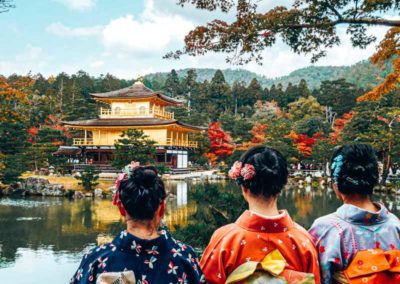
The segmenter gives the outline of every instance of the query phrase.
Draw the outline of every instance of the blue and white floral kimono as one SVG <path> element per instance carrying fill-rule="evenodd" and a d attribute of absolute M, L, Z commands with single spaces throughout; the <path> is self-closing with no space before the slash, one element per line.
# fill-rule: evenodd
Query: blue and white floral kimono
<path fill-rule="evenodd" d="M 151 283 L 202 283 L 204 278 L 199 265 L 198 260 L 192 248 L 174 239 L 165 231 L 161 231 L 160 237 L 152 240 L 146 240 L 138 238 L 130 234 L 126 231 L 123 231 L 110 243 L 93 248 L 89 253 L 85 255 L 77 271 L 69 283 L 96 283 L 96 281 L 103 283 L 138 283 L 142 284 Z M 125 276 L 124 282 L 114 282 L 115 278 L 111 282 L 105 281 L 98 281 L 98 278 L 105 279 L 111 276 L 120 275 L 123 279 Z"/>
<path fill-rule="evenodd" d="M 400 223 L 398 218 L 387 210 L 383 204 L 379 203 L 380 210 L 377 212 L 370 212 L 349 204 L 345 204 L 338 208 L 336 212 L 317 219 L 314 223 L 309 231 L 312 236 L 318 251 L 321 271 L 321 283 L 352 283 L 337 281 L 336 276 L 347 269 L 350 264 L 360 271 L 364 269 L 363 267 L 364 261 L 358 258 L 363 252 L 376 250 L 384 253 L 391 251 L 398 251 L 400 248 Z M 351 263 L 358 252 L 361 252 L 356 259 L 357 263 Z"/>

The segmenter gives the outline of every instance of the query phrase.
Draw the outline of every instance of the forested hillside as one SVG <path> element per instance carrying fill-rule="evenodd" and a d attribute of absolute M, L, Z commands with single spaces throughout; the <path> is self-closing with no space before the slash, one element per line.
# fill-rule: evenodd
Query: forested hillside
<path fill-rule="evenodd" d="M 279 150 L 291 161 L 309 161 L 326 163 L 332 150 L 337 144 L 357 141 L 370 143 L 378 150 L 383 163 L 399 162 L 400 144 L 400 91 L 393 92 L 377 101 L 357 103 L 357 98 L 365 93 L 365 89 L 343 79 L 337 79 L 327 75 L 331 79 L 322 81 L 318 88 L 311 89 L 306 79 L 290 82 L 285 86 L 281 83 L 274 84 L 269 87 L 263 87 L 257 77 L 252 78 L 248 84 L 237 80 L 229 84 L 221 70 L 215 71 L 210 80 L 199 80 L 196 70 L 189 70 L 183 78 L 173 69 L 162 82 L 159 78 L 145 78 L 143 84 L 154 90 L 160 90 L 165 94 L 183 101 L 183 106 L 169 109 L 179 121 L 210 129 L 198 137 L 192 137 L 198 141 L 200 146 L 190 159 L 199 165 L 204 165 L 221 163 L 228 165 L 245 150 L 255 144 L 267 144 Z M 94 77 L 82 70 L 73 75 L 62 73 L 47 78 L 39 74 L 32 76 L 13 75 L 8 77 L 0 76 L 0 180 L 4 182 L 14 182 L 24 170 L 34 170 L 51 165 L 56 167 L 58 172 L 66 168 L 66 160 L 52 155 L 60 145 L 70 145 L 73 137 L 83 137 L 81 132 L 63 128 L 63 121 L 90 119 L 98 117 L 100 107 L 109 107 L 92 100 L 91 93 L 116 90 L 131 85 L 133 81 L 121 80 L 110 74 Z M 364 80 L 368 80 L 364 69 L 359 68 L 354 73 Z M 309 68 L 302 70 L 312 78 L 314 73 Z"/>
<path fill-rule="evenodd" d="M 366 89 L 370 89 L 383 79 L 391 69 L 387 66 L 384 70 L 379 70 L 376 66 L 372 66 L 369 61 L 362 61 L 350 66 L 311 66 L 296 70 L 285 76 L 272 79 L 244 69 L 226 69 L 222 70 L 226 81 L 231 85 L 236 81 L 242 81 L 246 84 L 249 84 L 253 78 L 256 78 L 261 85 L 269 88 L 273 85 L 281 84 L 285 88 L 289 83 L 298 84 L 303 79 L 306 81 L 310 89 L 318 88 L 323 81 L 330 80 L 335 80 L 343 78 L 359 87 Z M 198 82 L 210 81 L 218 69 L 205 68 L 196 69 Z M 163 84 L 167 78 L 169 72 L 158 72 L 145 75 L 145 78 L 151 81 L 155 80 Z M 184 78 L 190 69 L 176 70 L 179 78 Z"/>

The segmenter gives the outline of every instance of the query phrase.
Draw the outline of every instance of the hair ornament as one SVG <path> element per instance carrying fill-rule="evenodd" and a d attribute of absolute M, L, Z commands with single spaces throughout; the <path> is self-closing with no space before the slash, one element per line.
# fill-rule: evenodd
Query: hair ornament
<path fill-rule="evenodd" d="M 247 163 L 243 165 L 243 163 L 239 161 L 236 161 L 231 168 L 228 173 L 228 176 L 232 179 L 237 181 L 240 180 L 244 180 L 244 181 L 252 179 L 256 173 L 255 167 L 252 165 Z"/>
<path fill-rule="evenodd" d="M 339 155 L 334 158 L 334 161 L 331 166 L 332 173 L 333 179 L 334 177 L 335 182 L 337 182 L 341 171 L 341 169 L 343 165 L 343 156 L 341 155 Z"/>
<path fill-rule="evenodd" d="M 347 177 L 346 180 L 355 185 L 359 185 L 359 181 L 351 178 L 352 177 Z"/>
<path fill-rule="evenodd" d="M 245 164 L 243 168 L 241 169 L 240 174 L 243 178 L 245 180 L 249 180 L 253 178 L 256 172 L 255 167 L 253 165 L 249 164 Z"/>

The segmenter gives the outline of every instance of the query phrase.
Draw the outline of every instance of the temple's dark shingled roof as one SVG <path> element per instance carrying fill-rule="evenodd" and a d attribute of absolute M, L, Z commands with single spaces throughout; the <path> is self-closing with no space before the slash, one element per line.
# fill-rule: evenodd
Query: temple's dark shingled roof
<path fill-rule="evenodd" d="M 102 93 L 92 93 L 91 96 L 95 98 L 103 99 L 114 98 L 127 99 L 132 98 L 146 98 L 157 97 L 172 104 L 177 105 L 182 103 L 182 102 L 173 98 L 166 96 L 159 92 L 155 92 L 147 87 L 141 83 L 136 83 L 131 86 L 118 90 Z"/>
<path fill-rule="evenodd" d="M 122 126 L 124 127 L 129 126 L 148 126 L 165 125 L 176 124 L 184 127 L 189 128 L 196 130 L 203 130 L 203 128 L 183 123 L 176 120 L 170 120 L 154 118 L 112 118 L 108 119 L 96 119 L 77 121 L 66 121 L 62 123 L 70 126 L 117 126 L 115 127 Z"/>
<path fill-rule="evenodd" d="M 77 156 L 81 154 L 82 150 L 82 149 L 78 147 L 68 146 L 60 146 L 57 151 L 52 154 L 58 156 L 60 155 L 65 156 Z"/>

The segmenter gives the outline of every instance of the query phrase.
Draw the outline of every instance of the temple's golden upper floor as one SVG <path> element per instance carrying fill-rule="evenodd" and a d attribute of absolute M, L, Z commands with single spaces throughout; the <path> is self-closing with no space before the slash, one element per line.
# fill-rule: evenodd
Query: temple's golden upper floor
<path fill-rule="evenodd" d="M 74 138 L 74 145 L 87 145 L 112 146 L 119 137 L 122 131 L 132 128 L 141 129 L 152 139 L 156 141 L 158 145 L 188 147 L 196 147 L 197 143 L 189 139 L 189 133 L 198 132 L 202 130 L 201 128 L 185 124 L 176 120 L 173 113 L 166 110 L 166 106 L 180 106 L 182 102 L 154 91 L 148 88 L 141 82 L 136 82 L 132 86 L 119 90 L 103 93 L 90 94 L 95 100 L 109 105 L 108 108 L 100 108 L 99 118 L 89 120 L 64 122 L 65 126 L 77 129 L 84 130 L 84 138 Z"/>

